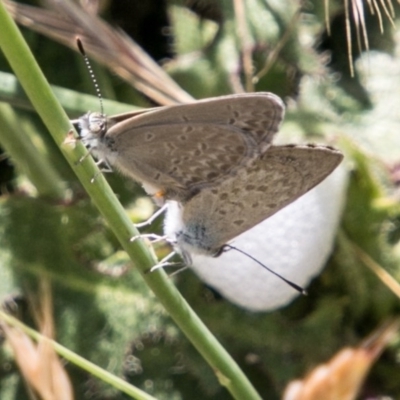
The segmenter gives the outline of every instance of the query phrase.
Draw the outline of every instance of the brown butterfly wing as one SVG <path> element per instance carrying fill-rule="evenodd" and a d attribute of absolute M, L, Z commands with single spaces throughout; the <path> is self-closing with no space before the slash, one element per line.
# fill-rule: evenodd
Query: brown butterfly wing
<path fill-rule="evenodd" d="M 191 104 L 162 108 L 158 110 L 140 114 L 133 118 L 129 118 L 111 127 L 103 139 L 105 144 L 114 154 L 110 161 L 128 175 L 141 182 L 156 188 L 164 193 L 167 198 L 186 201 L 201 189 L 214 186 L 235 173 L 268 147 L 283 117 L 283 105 L 280 99 L 269 93 L 237 95 L 208 99 Z"/>
<path fill-rule="evenodd" d="M 246 164 L 258 154 L 258 148 L 251 139 L 239 132 L 228 129 L 224 126 L 205 124 L 185 123 L 183 124 L 172 124 L 137 128 L 133 131 L 128 131 L 129 139 L 127 140 L 123 131 L 108 139 L 110 148 L 117 154 L 114 164 L 124 172 L 140 182 L 149 184 L 168 194 L 167 198 L 184 201 L 203 188 L 215 185 Z"/>
<path fill-rule="evenodd" d="M 189 104 L 185 104 L 169 107 L 164 107 L 153 109 L 147 112 L 135 112 L 136 118 L 124 122 L 134 129 L 145 126 L 165 125 L 192 122 L 225 125 L 232 129 L 237 129 L 247 135 L 251 136 L 254 141 L 258 146 L 263 147 L 262 153 L 269 146 L 272 141 L 273 137 L 277 132 L 284 115 L 284 105 L 281 99 L 277 96 L 271 93 L 265 92 L 248 93 L 216 97 L 200 100 Z M 121 115 L 115 117 L 118 122 L 125 116 Z"/>
<path fill-rule="evenodd" d="M 247 167 L 240 170 L 235 177 L 226 180 L 217 186 L 203 191 L 194 197 L 185 205 L 183 217 L 185 228 L 184 237 L 193 245 L 210 254 L 215 254 L 219 248 L 229 241 L 272 215 L 307 192 L 319 183 L 333 171 L 341 161 L 343 157 L 340 152 L 329 147 L 319 146 L 273 146 Z"/>

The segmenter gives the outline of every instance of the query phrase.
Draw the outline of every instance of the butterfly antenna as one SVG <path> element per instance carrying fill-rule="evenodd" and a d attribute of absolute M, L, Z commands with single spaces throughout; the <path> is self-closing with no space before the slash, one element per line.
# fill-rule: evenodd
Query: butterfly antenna
<path fill-rule="evenodd" d="M 80 38 L 78 36 L 76 39 L 78 48 L 80 52 L 83 57 L 88 70 L 95 89 L 95 91 L 100 103 L 100 110 L 102 115 L 104 115 L 104 111 L 103 100 L 99 86 L 89 59 L 84 49 L 83 44 Z"/>
<path fill-rule="evenodd" d="M 223 251 L 226 251 L 226 249 L 230 249 L 235 250 L 244 255 L 245 255 L 270 272 L 271 273 L 276 276 L 303 295 L 307 295 L 307 291 L 303 288 L 289 280 L 272 270 L 255 258 L 249 254 L 242 250 L 236 247 L 227 244 L 223 246 Z"/>

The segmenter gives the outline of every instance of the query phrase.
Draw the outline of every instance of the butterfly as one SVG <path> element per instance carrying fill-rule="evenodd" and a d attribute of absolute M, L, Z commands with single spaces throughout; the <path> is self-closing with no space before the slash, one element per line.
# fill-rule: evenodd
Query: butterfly
<path fill-rule="evenodd" d="M 214 187 L 235 174 L 242 168 L 269 148 L 284 116 L 284 105 L 281 99 L 272 93 L 262 92 L 249 94 L 241 94 L 210 98 L 187 104 L 171 106 L 107 117 L 98 112 L 88 113 L 79 119 L 81 139 L 104 165 L 115 167 L 123 173 L 141 183 L 147 192 L 160 200 L 174 200 L 184 203 L 204 189 Z"/>
<path fill-rule="evenodd" d="M 199 254 L 213 256 L 219 256 L 223 251 L 226 243 L 274 214 L 303 195 L 322 181 L 339 165 L 343 158 L 342 152 L 328 146 L 308 145 L 288 145 L 284 146 L 272 146 L 264 153 L 239 170 L 235 176 L 228 177 L 218 185 L 204 189 L 184 204 L 172 201 L 168 206 L 164 230 L 165 234 L 174 245 L 175 249 L 182 255 L 186 264 L 191 265 L 191 254 Z"/>

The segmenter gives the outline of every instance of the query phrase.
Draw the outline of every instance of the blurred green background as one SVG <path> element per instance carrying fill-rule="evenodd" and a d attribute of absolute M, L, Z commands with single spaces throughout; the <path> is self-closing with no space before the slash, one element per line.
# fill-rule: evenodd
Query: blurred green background
<path fill-rule="evenodd" d="M 367 254 L 397 279 L 400 275 L 400 199 L 398 171 L 400 167 L 400 39 L 398 31 L 400 8 L 394 1 L 391 19 L 379 3 L 372 16 L 366 2 L 364 14 L 369 46 L 366 52 L 361 27 L 355 23 L 354 6 L 349 10 L 354 78 L 350 73 L 344 1 L 330 0 L 328 13 L 330 36 L 325 25 L 326 12 L 321 1 L 243 0 L 247 33 L 242 36 L 233 0 L 216 2 L 205 0 L 169 1 L 143 0 L 139 2 L 110 0 L 101 4 L 100 15 L 113 26 L 122 28 L 186 91 L 195 98 L 218 96 L 240 90 L 271 91 L 282 97 L 289 106 L 283 132 L 290 143 L 291 134 L 306 140 L 332 138 L 345 154 L 350 173 L 347 201 L 335 248 L 327 267 L 308 289 L 309 296 L 299 298 L 283 309 L 269 313 L 251 313 L 236 307 L 208 288 L 189 270 L 174 277 L 182 294 L 241 367 L 264 399 L 280 399 L 286 385 L 328 359 L 344 346 L 355 346 L 385 320 L 400 313 L 399 299 L 364 265 L 358 249 Z M 0 299 L 16 301 L 21 318 L 30 321 L 26 309 L 27 295 L 38 294 L 38 282 L 46 276 L 52 284 L 57 340 L 76 352 L 161 399 L 229 399 L 230 395 L 218 384 L 213 372 L 180 332 L 134 270 L 115 238 L 105 225 L 44 127 L 14 83 L 7 61 L 0 55 L 0 144 L 2 129 L 24 130 L 51 165 L 64 190 L 63 200 L 39 196 L 29 177 L 29 166 L 18 165 L 3 150 L 0 162 Z M 60 91 L 60 101 L 73 118 L 88 111 L 85 94 L 93 95 L 94 90 L 81 55 L 56 42 L 25 27 L 20 28 L 51 85 L 74 90 L 73 94 Z M 398 339 L 384 353 L 373 368 L 358 398 L 400 398 Z M 117 73 L 93 61 L 95 73 L 104 98 L 141 107 L 153 107 L 158 103 L 124 81 Z M 135 223 L 151 215 L 154 206 L 139 186 L 117 174 L 108 174 L 107 178 Z M 29 399 L 5 340 L 0 350 L 0 398 L 4 400 Z M 114 400 L 128 398 L 73 366 L 67 365 L 77 399 L 93 398 Z M 164 244 L 155 248 L 160 258 L 170 251 Z M 92 111 L 98 108 L 98 99 L 89 97 Z M 160 231 L 160 222 L 149 227 L 147 232 Z M 244 54 L 248 54 L 253 69 L 247 70 Z M 357 28 L 361 31 L 361 49 L 357 40 Z M 116 110 L 126 110 L 125 105 L 116 105 Z"/>

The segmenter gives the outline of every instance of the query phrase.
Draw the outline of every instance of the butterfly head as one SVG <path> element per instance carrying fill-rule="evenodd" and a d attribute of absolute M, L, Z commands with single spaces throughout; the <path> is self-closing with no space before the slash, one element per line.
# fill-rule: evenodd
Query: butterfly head
<path fill-rule="evenodd" d="M 88 143 L 90 147 L 97 147 L 92 145 L 92 141 L 96 142 L 104 137 L 107 131 L 107 119 L 104 114 L 97 112 L 89 112 L 79 118 L 80 136 L 83 141 Z"/>

